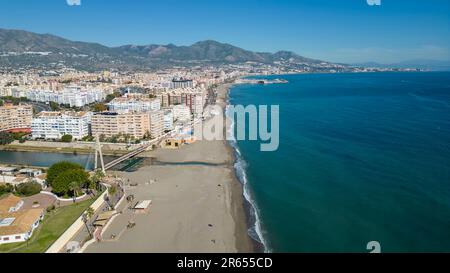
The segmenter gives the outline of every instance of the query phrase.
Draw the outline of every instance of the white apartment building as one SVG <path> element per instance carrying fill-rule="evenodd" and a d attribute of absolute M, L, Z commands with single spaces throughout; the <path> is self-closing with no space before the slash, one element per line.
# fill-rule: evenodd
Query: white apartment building
<path fill-rule="evenodd" d="M 191 112 L 189 107 L 184 105 L 174 105 L 172 109 L 173 113 L 173 117 L 174 121 L 187 121 L 191 119 Z"/>
<path fill-rule="evenodd" d="M 74 86 L 70 86 L 61 91 L 43 90 L 16 90 L 16 89 L 12 91 L 12 96 L 17 97 L 25 97 L 30 100 L 33 101 L 46 103 L 53 102 L 60 104 L 65 104 L 71 107 L 81 107 L 85 105 L 97 102 L 103 101 L 106 97 L 105 91 L 94 89 L 83 89 L 80 87 Z"/>
<path fill-rule="evenodd" d="M 120 98 L 116 98 L 108 104 L 108 109 L 113 112 L 142 112 L 157 111 L 161 109 L 161 100 L 158 98 L 151 99 L 149 98 L 134 98 L 122 97 Z"/>
<path fill-rule="evenodd" d="M 84 137 L 89 135 L 89 127 L 91 116 L 91 112 L 41 112 L 33 119 L 31 129 L 32 127 L 32 136 L 35 140 L 36 138 L 53 139 L 59 139 L 65 135 L 72 135 L 74 139 L 81 139 Z"/>
<path fill-rule="evenodd" d="M 149 114 L 150 124 L 150 130 L 149 130 L 151 139 L 152 138 L 157 138 L 163 135 L 164 131 L 164 118 L 165 116 L 163 111 L 152 111 L 147 114 Z"/>
<path fill-rule="evenodd" d="M 12 88 L 8 87 L 0 87 L 0 96 L 12 96 Z"/>
<path fill-rule="evenodd" d="M 164 121 L 163 130 L 166 131 L 170 131 L 174 129 L 174 120 L 173 111 L 169 109 L 170 110 L 164 110 Z"/>

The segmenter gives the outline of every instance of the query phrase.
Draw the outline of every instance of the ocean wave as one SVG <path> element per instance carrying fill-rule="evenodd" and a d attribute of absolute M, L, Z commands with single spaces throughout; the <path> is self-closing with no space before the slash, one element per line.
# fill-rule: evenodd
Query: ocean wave
<path fill-rule="evenodd" d="M 236 160 L 234 166 L 235 172 L 238 179 L 243 186 L 243 195 L 246 200 L 250 205 L 250 220 L 253 224 L 248 231 L 249 236 L 256 241 L 262 244 L 265 252 L 271 252 L 265 239 L 263 233 L 262 224 L 260 218 L 260 214 L 255 202 L 251 195 L 248 182 L 246 171 L 247 166 L 247 162 L 243 158 L 238 146 L 236 138 L 234 136 L 234 129 L 235 125 L 234 118 L 230 116 L 230 114 L 227 109 L 225 115 L 230 120 L 230 124 L 227 130 L 227 138 L 229 143 L 234 150 Z"/>

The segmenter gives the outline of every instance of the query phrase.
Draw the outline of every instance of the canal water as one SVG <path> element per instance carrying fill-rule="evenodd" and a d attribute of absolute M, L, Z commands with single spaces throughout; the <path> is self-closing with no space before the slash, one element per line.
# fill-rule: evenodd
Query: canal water
<path fill-rule="evenodd" d="M 71 154 L 53 153 L 31 152 L 22 152 L 0 151 L 0 164 L 9 164 L 29 166 L 40 167 L 49 167 L 52 165 L 61 161 L 67 161 L 79 164 L 87 170 L 92 170 L 94 167 L 94 154 Z M 104 156 L 104 160 L 105 164 L 115 159 L 117 157 L 109 156 Z"/>

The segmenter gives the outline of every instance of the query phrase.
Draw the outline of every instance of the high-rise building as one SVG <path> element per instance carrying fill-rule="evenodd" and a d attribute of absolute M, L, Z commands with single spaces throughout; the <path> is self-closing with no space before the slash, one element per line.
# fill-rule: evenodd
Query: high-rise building
<path fill-rule="evenodd" d="M 20 104 L 20 105 L 5 104 L 4 106 L 0 106 L 0 131 L 21 131 L 30 132 L 32 120 L 33 110 L 31 105 Z"/>
<path fill-rule="evenodd" d="M 157 138 L 163 135 L 164 131 L 164 116 L 165 116 L 163 111 L 153 111 L 148 113 L 149 114 L 150 122 L 150 137 L 153 138 Z"/>
<path fill-rule="evenodd" d="M 193 80 L 182 78 L 175 78 L 172 80 L 171 87 L 171 88 L 175 89 L 180 88 L 193 88 L 194 86 Z"/>
<path fill-rule="evenodd" d="M 187 106 L 190 108 L 191 112 L 195 117 L 199 117 L 202 116 L 203 112 L 204 104 L 204 99 L 203 94 L 200 90 L 200 92 L 191 92 L 183 93 L 182 96 L 182 104 Z"/>
<path fill-rule="evenodd" d="M 174 120 L 173 111 L 171 110 L 164 110 L 164 123 L 163 130 L 166 131 L 170 131 L 174 129 Z"/>
<path fill-rule="evenodd" d="M 160 95 L 161 102 L 163 107 L 167 107 L 175 105 L 183 105 L 188 106 L 192 114 L 196 117 L 202 116 L 205 103 L 205 98 L 204 93 L 202 89 L 177 89 Z"/>
<path fill-rule="evenodd" d="M 116 136 L 119 134 L 125 134 L 130 135 L 137 139 L 142 139 L 150 130 L 150 118 L 148 113 L 128 113 L 106 112 L 97 113 L 92 116 L 91 127 L 93 136 L 102 135 L 106 137 L 111 137 Z"/>

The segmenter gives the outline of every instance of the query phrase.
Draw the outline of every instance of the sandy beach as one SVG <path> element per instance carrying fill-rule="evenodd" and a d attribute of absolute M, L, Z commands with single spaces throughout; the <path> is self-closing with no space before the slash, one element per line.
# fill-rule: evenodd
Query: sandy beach
<path fill-rule="evenodd" d="M 134 253 L 151 252 L 195 252 L 224 252 L 229 253 L 254 251 L 254 245 L 247 233 L 247 224 L 242 186 L 236 178 L 233 166 L 234 158 L 233 152 L 225 140 L 221 141 L 199 141 L 176 150 L 164 149 L 158 149 L 145 155 L 152 159 L 146 159 L 143 165 L 138 171 L 129 173 L 121 172 L 116 173 L 133 186 L 125 186 L 126 194 L 134 194 L 137 200 L 153 200 L 148 214 L 133 214 L 127 207 L 127 202 L 123 202 L 117 211 L 123 211 L 110 224 L 103 233 L 104 242 L 93 244 L 87 248 L 86 252 L 130 252 Z M 220 106 L 225 106 L 229 85 L 224 85 L 219 88 L 217 102 Z M 129 221 L 134 221 L 137 225 L 131 229 L 125 228 Z"/>

